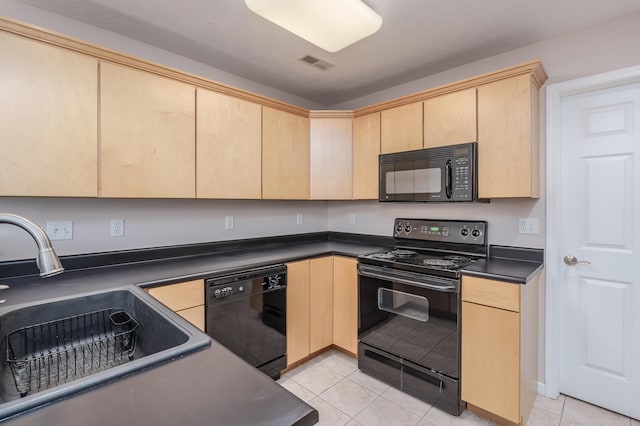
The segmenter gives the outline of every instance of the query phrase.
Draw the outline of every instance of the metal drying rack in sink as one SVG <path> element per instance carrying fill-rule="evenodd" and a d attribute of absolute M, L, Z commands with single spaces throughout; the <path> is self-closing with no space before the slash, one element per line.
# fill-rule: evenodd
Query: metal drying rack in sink
<path fill-rule="evenodd" d="M 7 359 L 11 367 L 17 390 L 23 398 L 31 392 L 35 392 L 77 379 L 128 362 L 133 358 L 136 342 L 136 331 L 139 325 L 137 321 L 126 312 L 120 309 L 106 309 L 22 328 L 7 334 Z"/>

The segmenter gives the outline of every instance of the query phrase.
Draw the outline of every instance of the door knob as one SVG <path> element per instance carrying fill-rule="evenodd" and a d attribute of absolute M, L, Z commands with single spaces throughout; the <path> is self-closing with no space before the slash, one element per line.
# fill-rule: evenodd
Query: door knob
<path fill-rule="evenodd" d="M 570 266 L 574 266 L 581 263 L 587 264 L 591 264 L 590 263 L 589 261 L 578 261 L 576 257 L 572 255 L 567 255 L 565 256 L 564 257 L 564 263 Z"/>

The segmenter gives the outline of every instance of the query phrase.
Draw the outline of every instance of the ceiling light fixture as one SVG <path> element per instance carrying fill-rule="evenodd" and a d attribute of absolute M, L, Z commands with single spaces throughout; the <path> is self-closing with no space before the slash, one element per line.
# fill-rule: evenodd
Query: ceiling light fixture
<path fill-rule="evenodd" d="M 329 52 L 336 52 L 376 32 L 382 24 L 382 18 L 375 12 L 360 0 L 244 0 L 246 5 L 250 10 L 300 37 Z"/>

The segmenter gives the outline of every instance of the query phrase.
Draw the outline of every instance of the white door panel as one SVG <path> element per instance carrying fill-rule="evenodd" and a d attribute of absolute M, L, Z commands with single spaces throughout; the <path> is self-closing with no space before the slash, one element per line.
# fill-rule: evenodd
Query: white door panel
<path fill-rule="evenodd" d="M 590 263 L 580 263 L 574 266 L 562 264 L 561 281 L 558 285 L 560 341 L 559 388 L 561 392 L 636 418 L 640 418 L 640 257 L 638 246 L 640 237 L 640 84 L 636 83 L 564 97 L 561 106 L 560 148 L 561 162 L 560 233 L 557 237 L 562 253 Z"/>

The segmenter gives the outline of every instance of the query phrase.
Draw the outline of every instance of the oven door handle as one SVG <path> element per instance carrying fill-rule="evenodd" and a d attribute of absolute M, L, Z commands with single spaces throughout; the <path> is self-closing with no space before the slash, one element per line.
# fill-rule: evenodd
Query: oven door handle
<path fill-rule="evenodd" d="M 409 272 L 393 270 L 374 266 L 358 264 L 358 274 L 363 276 L 396 282 L 403 284 L 420 287 L 440 292 L 453 293 L 457 291 L 456 280 L 441 279 L 434 277 L 427 277 L 421 274 L 417 274 Z"/>

